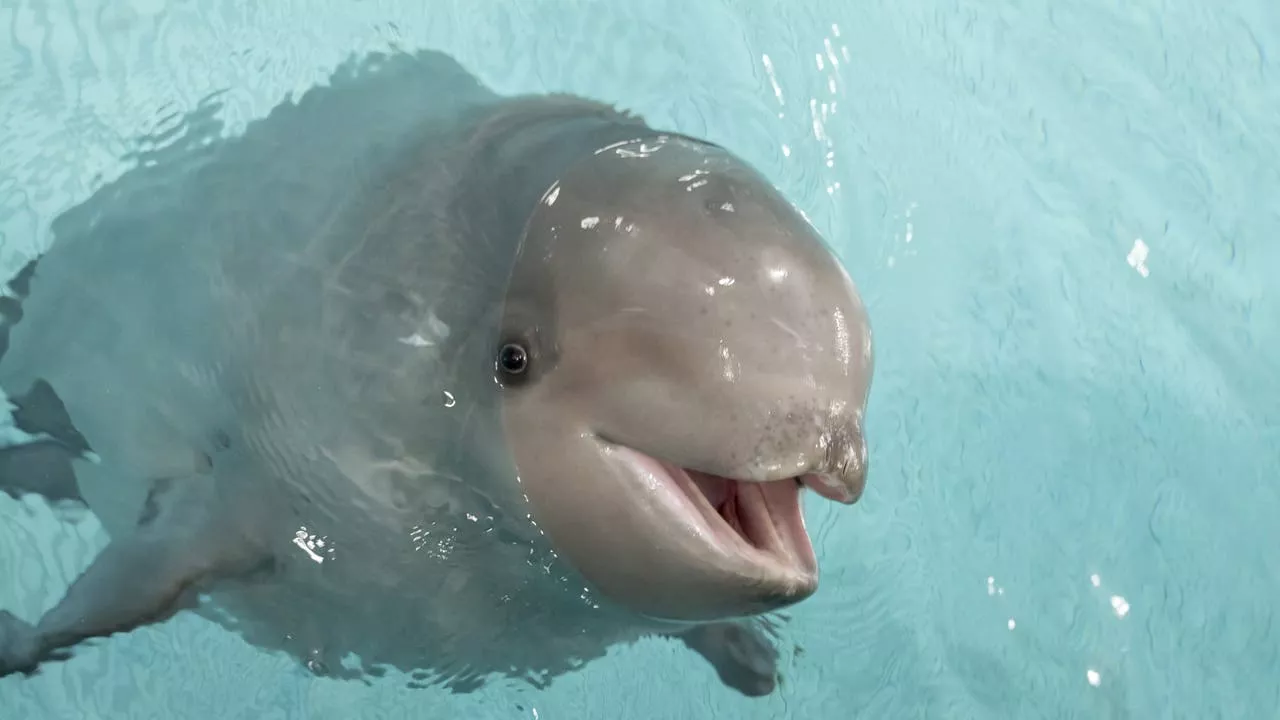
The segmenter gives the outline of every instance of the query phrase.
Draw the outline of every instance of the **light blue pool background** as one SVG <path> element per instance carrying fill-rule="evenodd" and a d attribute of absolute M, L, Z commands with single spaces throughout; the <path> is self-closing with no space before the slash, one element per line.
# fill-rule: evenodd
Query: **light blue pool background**
<path fill-rule="evenodd" d="M 645 718 L 1280 718 L 1280 288 L 1280 7 L 1271 1 L 903 0 L 498 1 L 0 0 L 0 262 L 9 272 L 47 242 L 51 218 L 121 171 L 132 138 L 167 123 L 219 89 L 231 131 L 317 81 L 351 53 L 397 45 L 445 50 L 500 92 L 566 90 L 620 103 L 660 124 L 725 143 L 765 171 L 835 243 L 870 306 L 879 361 L 870 408 L 871 476 L 866 499 L 852 511 L 808 503 L 825 573 L 821 594 L 798 609 L 787 632 L 786 684 L 777 697 L 752 702 L 721 688 L 703 662 L 664 641 L 620 649 L 541 693 L 502 685 L 471 697 L 322 680 L 194 616 L 115 638 L 33 678 L 0 680 L 2 720 L 308 718 Z M 93 517 L 62 522 L 39 501 L 0 499 L 0 606 L 35 619 L 106 541 Z"/>

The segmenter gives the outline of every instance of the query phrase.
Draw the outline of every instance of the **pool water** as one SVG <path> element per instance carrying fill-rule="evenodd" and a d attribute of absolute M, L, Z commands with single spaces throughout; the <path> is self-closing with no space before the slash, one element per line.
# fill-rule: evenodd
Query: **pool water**
<path fill-rule="evenodd" d="M 821 594 L 796 609 L 785 635 L 785 684 L 776 696 L 750 701 L 720 686 L 703 662 L 666 641 L 622 648 L 540 692 L 503 683 L 469 696 L 313 678 L 293 661 L 261 651 L 190 614 L 91 647 L 35 677 L 0 679 L 0 719 L 83 718 L 852 718 L 1280 718 L 1280 632 L 1273 623 L 1280 583 L 1280 294 L 1280 7 L 1268 2 L 974 0 L 659 2 L 248 2 L 244 0 L 11 0 L 0 4 L 0 264 L 10 273 L 48 242 L 51 219 L 121 172 L 132 141 L 216 94 L 230 132 L 328 75 L 349 54 L 392 48 L 444 50 L 500 93 L 563 90 L 618 103 L 661 125 L 723 143 L 763 170 L 835 244 L 867 301 L 877 339 L 877 365 L 870 410 L 871 473 L 867 495 L 852 513 L 811 503 L 808 517 L 825 570 Z M 32 619 L 54 603 L 107 538 L 92 515 L 60 516 L 37 499 L 0 497 L 0 606 Z"/>

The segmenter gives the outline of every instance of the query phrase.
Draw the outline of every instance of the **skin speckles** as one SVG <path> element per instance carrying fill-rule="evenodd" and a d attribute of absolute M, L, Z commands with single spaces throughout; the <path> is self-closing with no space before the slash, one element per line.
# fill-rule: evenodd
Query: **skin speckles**
<path fill-rule="evenodd" d="M 734 453 L 733 462 L 773 476 L 796 469 L 815 468 L 819 471 L 842 475 L 853 472 L 865 462 L 865 444 L 862 440 L 859 417 L 850 415 L 846 406 L 825 407 L 805 402 L 791 395 L 779 407 L 792 409 L 772 411 L 762 425 L 740 428 L 739 432 L 758 438 L 746 454 Z M 736 426 L 739 418 L 736 414 L 730 416 L 730 422 Z"/>

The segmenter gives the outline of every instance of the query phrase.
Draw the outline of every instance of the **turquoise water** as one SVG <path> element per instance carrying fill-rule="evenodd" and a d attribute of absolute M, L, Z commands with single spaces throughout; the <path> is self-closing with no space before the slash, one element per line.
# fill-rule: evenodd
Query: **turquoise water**
<path fill-rule="evenodd" d="M 879 346 L 869 422 L 872 471 L 866 498 L 850 513 L 811 503 L 809 517 L 824 566 L 823 592 L 796 610 L 786 633 L 785 685 L 777 696 L 753 702 L 724 689 L 698 660 L 665 641 L 624 648 L 539 692 L 503 685 L 466 697 L 312 678 L 291 660 L 265 653 L 189 614 L 99 645 L 35 678 L 0 680 L 0 718 L 776 718 L 1280 717 L 1280 632 L 1272 627 L 1280 589 L 1280 372 L 1280 301 L 1269 287 L 1280 266 L 1280 11 L 1265 3 L 933 2 L 677 2 L 283 3 L 64 0 L 0 4 L 0 263 L 12 270 L 45 244 L 51 218 L 121 172 L 130 141 L 221 89 L 222 114 L 232 131 L 325 76 L 350 53 L 396 46 L 445 50 L 498 91 L 568 90 L 634 108 L 655 124 L 706 136 L 733 149 L 766 172 L 836 244 L 868 302 Z M 0 606 L 32 618 L 51 605 L 107 539 L 93 517 L 61 518 L 37 500 L 0 498 Z"/>

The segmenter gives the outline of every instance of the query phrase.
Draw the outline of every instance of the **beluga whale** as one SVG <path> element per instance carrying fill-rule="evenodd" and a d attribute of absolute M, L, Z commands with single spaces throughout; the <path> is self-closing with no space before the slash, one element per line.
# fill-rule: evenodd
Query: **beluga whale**
<path fill-rule="evenodd" d="M 584 97 L 554 93 L 500 96 L 442 53 L 397 51 L 352 57 L 328 79 L 232 134 L 220 124 L 216 98 L 138 142 L 128 169 L 52 221 L 50 245 L 9 280 L 0 303 L 0 380 L 10 409 L 0 454 L 0 490 L 90 509 L 110 539 L 59 601 L 36 618 L 0 611 L 0 683 L 16 682 L 119 634 L 195 612 L 268 652 L 285 652 L 319 675 L 365 680 L 398 669 L 425 685 L 467 693 L 499 677 L 543 685 L 620 645 L 665 636 L 707 660 L 708 677 L 750 697 L 769 695 L 778 685 L 777 616 L 819 590 L 819 564 L 802 512 L 806 495 L 852 507 L 862 495 L 869 465 L 864 423 L 874 361 L 868 313 L 846 266 L 802 213 L 750 163 L 710 140 L 652 126 L 639 115 Z"/>

